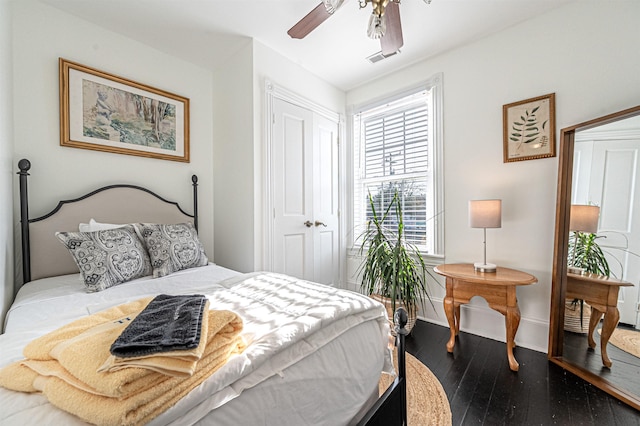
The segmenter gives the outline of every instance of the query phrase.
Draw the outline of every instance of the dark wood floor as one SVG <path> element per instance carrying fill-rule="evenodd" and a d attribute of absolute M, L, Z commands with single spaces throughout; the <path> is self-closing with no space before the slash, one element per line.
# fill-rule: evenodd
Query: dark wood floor
<path fill-rule="evenodd" d="M 601 360 L 600 339 L 600 334 L 594 331 L 594 339 L 596 343 L 596 349 L 589 349 L 587 335 L 564 331 L 564 346 L 563 357 L 581 366 L 595 374 L 600 375 L 610 382 L 637 395 L 640 395 L 640 359 L 624 351 L 609 343 L 607 347 L 607 352 L 609 357 L 613 364 L 611 368 L 604 368 Z M 623 329 L 635 330 L 631 327 L 619 324 L 618 328 Z"/>
<path fill-rule="evenodd" d="M 407 351 L 424 363 L 439 379 L 449 399 L 454 425 L 619 425 L 623 426 L 640 425 L 640 412 L 634 409 L 547 360 L 546 354 L 522 348 L 516 348 L 514 353 L 520 365 L 520 372 L 512 372 L 509 368 L 504 343 L 460 332 L 453 354 L 448 354 L 445 345 L 449 337 L 449 329 L 419 320 L 406 342 Z"/>

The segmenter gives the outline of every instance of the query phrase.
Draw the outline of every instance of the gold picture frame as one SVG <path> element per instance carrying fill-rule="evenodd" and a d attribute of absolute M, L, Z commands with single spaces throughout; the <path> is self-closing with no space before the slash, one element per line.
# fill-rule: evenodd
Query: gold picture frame
<path fill-rule="evenodd" d="M 552 157 L 556 156 L 555 131 L 555 93 L 549 94 L 509 104 L 503 106 L 503 146 L 504 163 L 511 162 Z"/>
<path fill-rule="evenodd" d="M 59 57 L 60 123 L 60 145 L 70 147 L 184 162 L 190 162 L 189 125 L 189 99 L 184 97 L 66 60 Z"/>

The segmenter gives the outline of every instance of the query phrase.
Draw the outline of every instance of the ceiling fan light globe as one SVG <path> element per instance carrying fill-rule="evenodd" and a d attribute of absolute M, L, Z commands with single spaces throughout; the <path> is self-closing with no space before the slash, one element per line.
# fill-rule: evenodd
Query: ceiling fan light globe
<path fill-rule="evenodd" d="M 368 28 L 367 33 L 368 37 L 375 39 L 379 39 L 385 35 L 386 29 L 386 25 L 385 21 L 384 16 L 380 16 L 374 13 L 372 13 L 369 20 Z"/>
<path fill-rule="evenodd" d="M 344 0 L 322 0 L 323 5 L 324 4 L 326 11 L 330 14 L 332 14 L 343 4 Z"/>

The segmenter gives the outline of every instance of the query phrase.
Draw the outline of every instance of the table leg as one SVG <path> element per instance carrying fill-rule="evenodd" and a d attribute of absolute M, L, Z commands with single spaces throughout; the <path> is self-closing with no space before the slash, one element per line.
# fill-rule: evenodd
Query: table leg
<path fill-rule="evenodd" d="M 459 335 L 460 327 L 460 310 L 461 312 L 460 304 L 455 304 L 454 302 L 454 309 L 455 323 L 456 327 L 455 330 L 455 336 Z"/>
<path fill-rule="evenodd" d="M 619 319 L 619 312 L 616 306 L 611 306 L 613 307 L 608 307 L 605 315 L 601 335 L 601 355 L 603 364 L 608 368 L 610 368 L 612 364 L 608 356 L 607 351 L 607 345 L 610 338 L 618 323 Z"/>
<path fill-rule="evenodd" d="M 444 300 L 444 308 L 449 325 L 450 329 L 450 338 L 446 345 L 447 351 L 452 354 L 455 343 L 455 337 L 457 333 L 457 328 L 460 325 L 456 323 L 456 310 L 454 306 L 453 298 L 448 296 Z M 458 311 L 457 315 L 459 319 L 459 305 L 457 311 Z"/>
<path fill-rule="evenodd" d="M 506 331 L 507 335 L 507 340 L 506 342 L 508 359 L 510 368 L 513 371 L 519 371 L 519 364 L 515 358 L 513 351 L 515 344 L 515 339 L 521 316 L 519 308 L 517 305 L 513 307 L 507 307 L 505 318 Z"/>
<path fill-rule="evenodd" d="M 590 348 L 595 349 L 596 345 L 593 335 L 595 329 L 601 318 L 604 313 L 597 308 L 592 305 L 591 308 L 591 315 L 589 323 L 588 334 L 588 344 Z"/>

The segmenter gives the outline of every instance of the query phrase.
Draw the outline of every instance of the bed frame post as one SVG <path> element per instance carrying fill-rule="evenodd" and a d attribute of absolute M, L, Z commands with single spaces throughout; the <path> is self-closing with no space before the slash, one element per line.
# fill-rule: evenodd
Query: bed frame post
<path fill-rule="evenodd" d="M 408 314 L 404 308 L 398 308 L 394 315 L 394 329 L 396 333 L 396 341 L 398 365 L 398 374 L 396 378 L 389 387 L 366 413 L 357 424 L 357 426 L 407 426 L 406 372 L 405 337 L 410 333 L 405 327 L 408 321 Z"/>
<path fill-rule="evenodd" d="M 26 159 L 21 159 L 18 164 L 20 170 L 18 173 L 19 177 L 20 199 L 21 240 L 22 250 L 22 261 L 23 283 L 31 282 L 30 251 L 29 224 L 28 201 L 27 178 L 29 175 L 28 171 L 31 166 L 30 161 Z"/>
<path fill-rule="evenodd" d="M 192 175 L 193 197 L 193 204 L 194 226 L 197 232 L 198 230 L 198 199 L 197 192 L 198 182 L 198 178 L 195 174 L 193 175 Z"/>
<path fill-rule="evenodd" d="M 407 425 L 407 406 L 406 383 L 406 368 L 405 345 L 405 339 L 409 332 L 405 327 L 408 321 L 408 313 L 402 308 L 400 308 L 395 311 L 394 318 L 395 328 L 397 343 L 396 341 L 398 360 L 398 375 L 400 378 L 402 404 L 401 405 L 403 425 Z"/>

